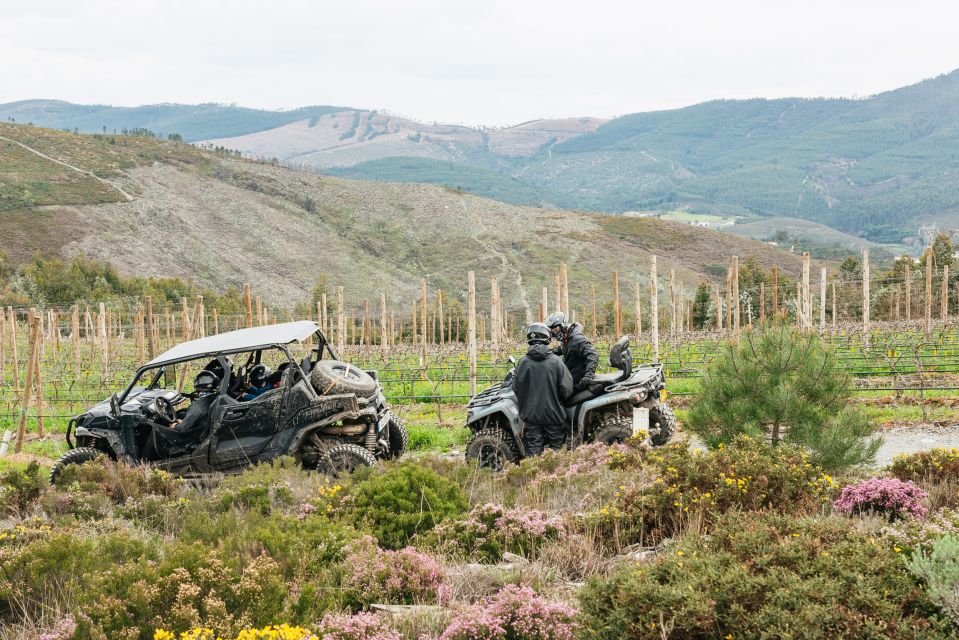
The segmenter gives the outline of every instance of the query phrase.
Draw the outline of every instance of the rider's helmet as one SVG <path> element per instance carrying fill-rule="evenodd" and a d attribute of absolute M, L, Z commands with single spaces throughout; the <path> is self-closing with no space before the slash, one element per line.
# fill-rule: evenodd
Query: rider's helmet
<path fill-rule="evenodd" d="M 250 384 L 255 387 L 261 388 L 266 386 L 268 377 L 273 373 L 266 364 L 261 363 L 256 365 L 250 370 L 249 377 Z"/>
<path fill-rule="evenodd" d="M 222 380 L 224 376 L 225 372 L 224 368 L 219 359 L 213 359 L 202 369 L 211 373 L 219 379 Z M 225 357 L 232 374 L 233 366 L 233 360 L 227 356 Z"/>
<path fill-rule="evenodd" d="M 206 369 L 199 372 L 195 378 L 194 383 L 194 388 L 197 393 L 201 395 L 205 395 L 216 392 L 220 383 L 220 379 L 212 372 Z"/>
<path fill-rule="evenodd" d="M 545 324 L 547 325 L 551 334 L 555 338 L 560 339 L 568 332 L 569 328 L 568 319 L 565 313 L 561 311 L 556 311 L 548 316 Z"/>
<path fill-rule="evenodd" d="M 545 324 L 539 323 L 532 323 L 526 329 L 526 338 L 529 345 L 539 344 L 548 345 L 551 339 L 551 334 L 549 329 Z"/>

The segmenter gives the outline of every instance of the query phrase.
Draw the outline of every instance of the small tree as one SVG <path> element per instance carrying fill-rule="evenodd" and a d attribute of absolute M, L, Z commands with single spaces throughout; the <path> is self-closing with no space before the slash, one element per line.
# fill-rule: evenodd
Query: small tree
<path fill-rule="evenodd" d="M 692 316 L 695 329 L 703 329 L 712 324 L 712 318 L 716 317 L 712 314 L 712 303 L 709 290 L 709 285 L 706 283 L 701 283 L 697 290 L 693 305 Z"/>
<path fill-rule="evenodd" d="M 816 335 L 798 332 L 785 325 L 775 325 L 767 329 L 745 332 L 739 342 L 726 344 L 708 369 L 703 379 L 700 392 L 689 413 L 687 428 L 700 437 L 711 447 L 728 444 L 737 436 L 769 437 L 773 445 L 785 440 L 808 448 L 813 462 L 827 468 L 834 469 L 863 464 L 873 459 L 882 440 L 872 437 L 876 431 L 861 411 L 847 406 L 853 389 L 850 375 L 839 367 L 834 355 Z"/>

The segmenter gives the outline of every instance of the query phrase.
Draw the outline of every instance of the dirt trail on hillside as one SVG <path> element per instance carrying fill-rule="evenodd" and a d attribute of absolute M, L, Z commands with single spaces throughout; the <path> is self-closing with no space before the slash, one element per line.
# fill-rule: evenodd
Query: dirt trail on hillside
<path fill-rule="evenodd" d="M 22 143 L 4 136 L 0 136 L 0 139 L 17 145 L 30 152 L 42 158 L 60 165 L 94 179 L 104 184 L 120 193 L 128 202 L 134 200 L 133 196 L 128 193 L 118 186 L 107 180 L 98 176 L 91 172 L 59 160 L 41 152 Z"/>

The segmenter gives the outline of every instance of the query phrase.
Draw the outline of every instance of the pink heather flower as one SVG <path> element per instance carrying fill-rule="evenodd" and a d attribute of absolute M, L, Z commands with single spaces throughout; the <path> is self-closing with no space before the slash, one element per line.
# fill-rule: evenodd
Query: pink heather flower
<path fill-rule="evenodd" d="M 381 550 L 373 543 L 364 539 L 346 559 L 347 573 L 343 580 L 343 587 L 349 591 L 357 602 L 363 605 L 377 603 L 418 604 L 435 602 L 446 577 L 442 567 L 434 558 L 411 547 L 407 547 L 398 551 Z"/>
<path fill-rule="evenodd" d="M 927 494 L 912 482 L 891 478 L 871 478 L 843 488 L 839 497 L 832 506 L 837 512 L 848 515 L 875 513 L 884 515 L 892 521 L 904 515 L 921 518 L 926 515 L 927 509 L 921 502 L 927 498 Z"/>
<path fill-rule="evenodd" d="M 322 619 L 320 626 L 322 630 L 321 637 L 325 640 L 403 640 L 398 632 L 390 628 L 384 621 L 369 613 L 360 613 L 355 615 L 337 614 L 328 614 Z"/>
<path fill-rule="evenodd" d="M 68 616 L 57 621 L 52 630 L 41 634 L 38 640 L 69 640 L 73 638 L 77 629 L 77 625 L 73 618 Z"/>
<path fill-rule="evenodd" d="M 454 618 L 439 640 L 572 640 L 576 630 L 574 619 L 576 611 L 567 604 L 547 601 L 527 586 L 507 585 L 486 604 L 475 605 L 461 610 Z"/>

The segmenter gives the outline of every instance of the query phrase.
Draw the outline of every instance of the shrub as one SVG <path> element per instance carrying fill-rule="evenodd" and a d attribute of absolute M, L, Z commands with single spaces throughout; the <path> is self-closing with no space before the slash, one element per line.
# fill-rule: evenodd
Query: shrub
<path fill-rule="evenodd" d="M 721 445 L 712 451 L 691 451 L 685 443 L 676 443 L 647 451 L 642 458 L 643 467 L 632 484 L 622 485 L 611 503 L 592 513 L 586 523 L 598 526 L 607 539 L 627 543 L 640 542 L 655 543 L 680 531 L 690 520 L 698 520 L 707 526 L 719 514 L 731 510 L 788 512 L 797 514 L 819 512 L 828 502 L 833 484 L 832 478 L 810 462 L 807 454 L 799 446 L 786 444 L 774 447 L 755 439 L 741 436 L 728 447 Z"/>
<path fill-rule="evenodd" d="M 24 511 L 30 503 L 37 499 L 46 487 L 47 483 L 41 472 L 41 468 L 37 462 L 33 461 L 23 467 L 15 466 L 7 469 L 0 476 L 0 514 L 10 514 Z"/>
<path fill-rule="evenodd" d="M 285 623 L 277 626 L 272 625 L 261 628 L 244 629 L 232 640 L 320 640 L 317 636 L 307 629 L 301 627 L 289 625 Z M 177 635 L 164 629 L 157 629 L 153 636 L 153 640 L 231 640 L 227 638 L 222 638 L 212 629 L 199 627 L 181 633 Z"/>
<path fill-rule="evenodd" d="M 904 516 L 924 517 L 928 511 L 922 502 L 927 496 L 924 491 L 911 482 L 905 482 L 895 478 L 871 478 L 843 488 L 839 497 L 833 504 L 834 510 L 845 515 L 874 514 L 886 516 L 891 522 Z"/>
<path fill-rule="evenodd" d="M 115 503 L 122 503 L 129 499 L 138 499 L 148 495 L 174 496 L 178 489 L 178 481 L 168 473 L 162 470 L 145 467 L 132 467 L 121 462 L 114 461 L 105 456 L 101 456 L 94 461 L 79 465 L 68 465 L 57 475 L 56 486 L 62 489 L 66 488 L 80 493 L 107 496 Z"/>
<path fill-rule="evenodd" d="M 576 612 L 570 605 L 547 601 L 527 586 L 506 585 L 489 603 L 471 606 L 457 613 L 439 640 L 572 640 L 576 629 L 574 619 Z"/>
<path fill-rule="evenodd" d="M 39 636 L 39 640 L 71 640 L 74 636 L 78 627 L 72 617 L 68 616 L 58 620 L 50 630 L 43 633 Z"/>
<path fill-rule="evenodd" d="M 405 463 L 367 479 L 357 486 L 353 502 L 354 516 L 357 521 L 367 524 L 382 546 L 392 549 L 398 549 L 407 545 L 416 534 L 428 531 L 447 518 L 459 516 L 466 510 L 467 500 L 459 486 L 435 472 L 413 463 Z"/>
<path fill-rule="evenodd" d="M 959 535 L 959 511 L 947 509 L 930 514 L 926 519 L 909 518 L 898 521 L 883 528 L 881 532 L 889 541 L 896 551 L 909 553 L 917 550 L 930 551 L 934 542 L 945 535 Z"/>
<path fill-rule="evenodd" d="M 445 579 L 444 571 L 435 559 L 410 547 L 395 551 L 379 549 L 372 538 L 367 537 L 353 545 L 352 551 L 347 557 L 345 574 L 342 585 L 345 591 L 348 604 L 355 609 L 361 609 L 375 603 L 410 604 L 426 604 L 436 602 L 439 591 Z"/>
<path fill-rule="evenodd" d="M 322 636 L 323 640 L 402 640 L 400 634 L 389 628 L 383 620 L 370 613 L 360 613 L 355 615 L 327 614 L 321 622 Z"/>
<path fill-rule="evenodd" d="M 548 515 L 538 510 L 518 508 L 506 509 L 500 505 L 490 504 L 474 508 L 466 518 L 441 524 L 434 530 L 433 537 L 442 551 L 451 556 L 493 563 L 500 561 L 505 551 L 528 557 L 534 556 L 545 543 L 559 538 L 564 532 L 565 528 L 561 518 Z"/>
<path fill-rule="evenodd" d="M 948 622 L 936 619 L 934 605 L 906 569 L 900 555 L 837 518 L 795 516 L 776 514 L 731 514 L 723 517 L 709 535 L 690 535 L 649 564 L 629 563 L 608 578 L 591 581 L 581 594 L 583 637 L 605 640 L 624 638 L 677 640 L 707 638 L 791 638 L 799 640 L 826 638 L 952 638 Z"/>
<path fill-rule="evenodd" d="M 834 355 L 815 334 L 797 331 L 785 325 L 777 325 L 770 328 L 744 332 L 741 340 L 725 344 L 707 369 L 685 425 L 688 430 L 699 436 L 711 447 L 730 443 L 740 434 L 759 438 L 769 437 L 774 445 L 784 441 L 803 445 L 811 451 L 813 462 L 829 469 L 839 469 L 873 461 L 881 440 L 873 437 L 875 429 L 860 411 L 849 408 L 848 401 L 853 390 L 850 374 L 839 365 Z"/>
<path fill-rule="evenodd" d="M 959 480 L 959 449 L 955 448 L 946 449 L 942 448 L 935 448 L 930 450 L 909 454 L 897 455 L 888 469 L 891 475 L 901 480 L 919 482 L 939 482 Z"/>
<path fill-rule="evenodd" d="M 934 542 L 927 556 L 922 550 L 916 550 L 909 559 L 907 565 L 912 572 L 927 582 L 930 597 L 952 620 L 955 624 L 959 625 L 959 536 L 952 534 L 943 536 Z"/>

